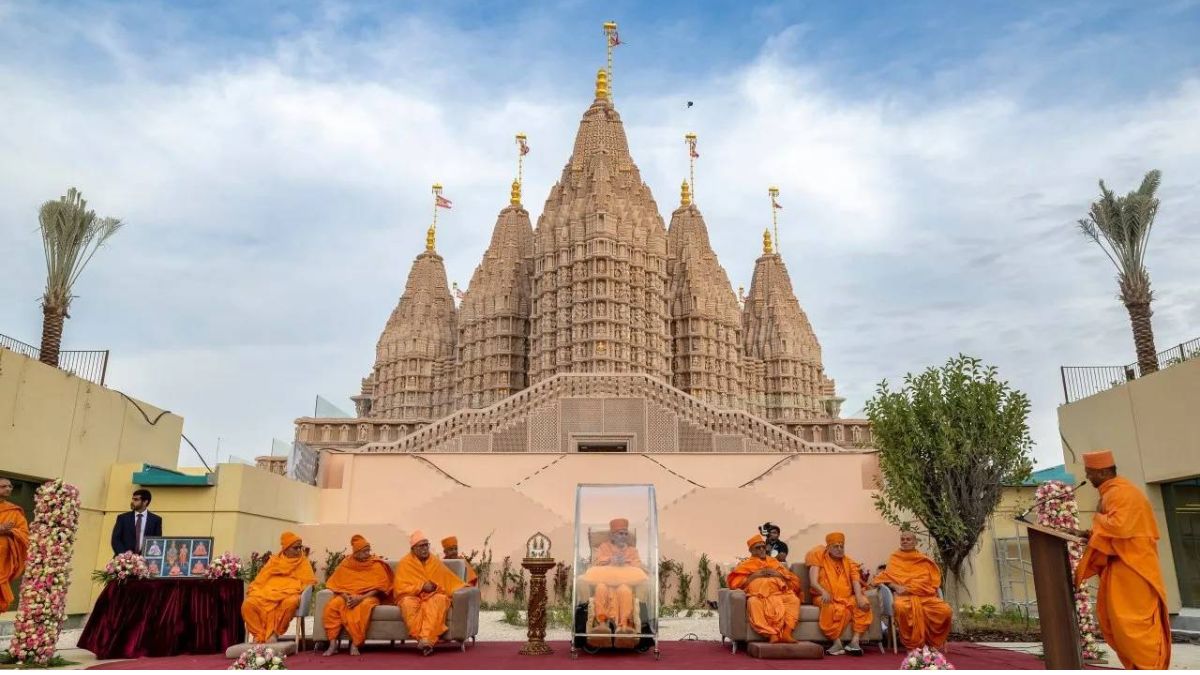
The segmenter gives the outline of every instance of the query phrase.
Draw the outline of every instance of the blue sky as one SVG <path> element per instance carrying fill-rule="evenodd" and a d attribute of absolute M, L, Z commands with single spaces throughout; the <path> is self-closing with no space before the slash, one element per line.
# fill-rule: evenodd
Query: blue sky
<path fill-rule="evenodd" d="M 1074 227 L 1104 179 L 1124 193 L 1149 169 L 1163 169 L 1162 206 L 1149 260 L 1160 349 L 1200 335 L 1200 288 L 1192 263 L 1200 246 L 1200 49 L 1200 3 L 1106 3 L 563 3 L 538 5 L 459 3 L 32 3 L 0 2 L 0 267 L 0 333 L 37 343 L 43 275 L 36 206 L 76 184 L 100 212 L 129 222 L 83 276 L 66 334 L 66 348 L 111 348 L 110 385 L 185 415 L 185 431 L 212 460 L 216 445 L 248 459 L 267 450 L 271 437 L 291 438 L 291 420 L 310 411 L 316 393 L 345 404 L 371 366 L 375 342 L 423 242 L 430 184 L 439 180 L 455 203 L 438 236 L 451 278 L 466 286 L 514 175 L 512 133 L 529 133 L 525 202 L 535 218 L 565 160 L 603 55 L 602 20 L 617 19 L 625 45 L 617 50 L 615 92 L 637 162 L 667 217 L 687 168 L 681 135 L 690 129 L 701 137 L 696 196 L 733 285 L 747 284 L 768 215 L 765 186 L 780 185 L 782 249 L 799 296 L 822 342 L 826 367 L 854 414 L 881 379 L 895 380 L 963 351 L 981 357 L 1033 398 L 1032 425 L 1040 464 L 1060 462 L 1054 409 L 1060 402 L 1059 364 L 1123 364 L 1135 360 L 1127 320 L 1107 261 Z"/>

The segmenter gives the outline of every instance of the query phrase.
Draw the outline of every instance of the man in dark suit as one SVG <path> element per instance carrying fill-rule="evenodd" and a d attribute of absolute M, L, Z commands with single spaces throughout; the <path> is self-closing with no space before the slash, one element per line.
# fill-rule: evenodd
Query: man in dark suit
<path fill-rule="evenodd" d="M 152 496 L 149 490 L 139 489 L 133 492 L 130 506 L 131 511 L 119 515 L 112 531 L 111 544 L 115 556 L 130 551 L 141 554 L 143 543 L 146 537 L 162 536 L 162 518 L 148 511 Z"/>

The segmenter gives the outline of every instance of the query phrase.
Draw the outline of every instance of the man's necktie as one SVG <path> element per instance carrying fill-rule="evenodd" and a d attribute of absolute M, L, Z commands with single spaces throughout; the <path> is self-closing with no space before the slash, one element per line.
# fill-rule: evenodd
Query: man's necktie
<path fill-rule="evenodd" d="M 135 552 L 140 555 L 142 551 L 142 525 L 143 513 L 136 513 L 135 534 L 135 542 L 136 540 Z"/>

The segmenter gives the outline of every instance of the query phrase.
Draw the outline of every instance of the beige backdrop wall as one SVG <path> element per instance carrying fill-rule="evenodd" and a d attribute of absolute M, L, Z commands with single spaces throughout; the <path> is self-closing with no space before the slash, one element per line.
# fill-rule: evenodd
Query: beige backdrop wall
<path fill-rule="evenodd" d="M 1160 483 L 1200 476 L 1200 425 L 1197 421 L 1200 409 L 1200 359 L 1193 359 L 1059 408 L 1059 424 L 1064 443 L 1063 454 L 1067 470 L 1083 476 L 1080 454 L 1104 447 L 1113 451 L 1119 473 L 1143 489 L 1151 502 L 1162 538 L 1159 543 L 1160 560 L 1168 597 L 1168 609 L 1174 614 L 1181 606 L 1177 577 L 1165 519 Z M 1098 492 L 1089 486 L 1078 492 L 1082 519 L 1089 524 L 1098 500 Z"/>
<path fill-rule="evenodd" d="M 87 613 L 102 588 L 91 581 L 90 574 L 111 558 L 111 530 L 118 513 L 129 509 L 133 473 L 148 464 L 174 469 L 184 420 L 149 404 L 137 402 L 152 420 L 159 418 L 153 426 L 121 394 L 0 347 L 0 470 L 28 480 L 41 481 L 61 478 L 79 488 L 81 501 L 80 527 L 73 557 L 67 608 L 69 614 Z M 315 520 L 318 489 L 248 466 L 224 463 L 216 468 L 215 487 L 153 487 L 152 510 L 163 516 L 166 534 L 213 536 L 217 551 L 231 550 L 243 556 L 256 549 L 277 548 L 279 531 L 298 522 Z"/>
<path fill-rule="evenodd" d="M 347 547 L 351 534 L 363 533 L 377 552 L 390 557 L 406 553 L 408 533 L 422 528 L 435 542 L 446 535 L 456 535 L 464 552 L 480 548 L 488 536 L 497 567 L 504 556 L 520 559 L 528 538 L 538 530 L 552 538 L 554 553 L 569 550 L 573 535 L 575 488 L 578 483 L 648 483 L 656 485 L 661 556 L 682 562 L 693 576 L 701 553 L 728 572 L 730 564 L 746 555 L 745 542 L 767 520 L 780 524 L 794 562 L 832 530 L 845 531 L 851 555 L 871 568 L 885 561 L 898 542 L 895 530 L 883 522 L 873 506 L 872 493 L 878 467 L 875 453 L 817 454 L 528 454 L 359 454 L 325 453 L 322 459 L 318 525 L 305 525 L 301 532 L 316 554 Z M 714 576 L 709 595 L 714 598 L 717 585 Z"/>

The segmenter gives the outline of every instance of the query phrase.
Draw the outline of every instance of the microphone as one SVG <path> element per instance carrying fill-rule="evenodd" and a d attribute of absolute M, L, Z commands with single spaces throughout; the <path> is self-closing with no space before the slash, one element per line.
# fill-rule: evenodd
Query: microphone
<path fill-rule="evenodd" d="M 1077 485 L 1071 488 L 1064 495 L 1056 495 L 1044 498 L 1036 502 L 1028 508 L 1017 517 L 1018 520 L 1026 520 L 1026 516 L 1037 507 L 1043 504 L 1066 496 L 1072 494 L 1083 486 L 1087 484 L 1088 481 L 1084 480 Z"/>

